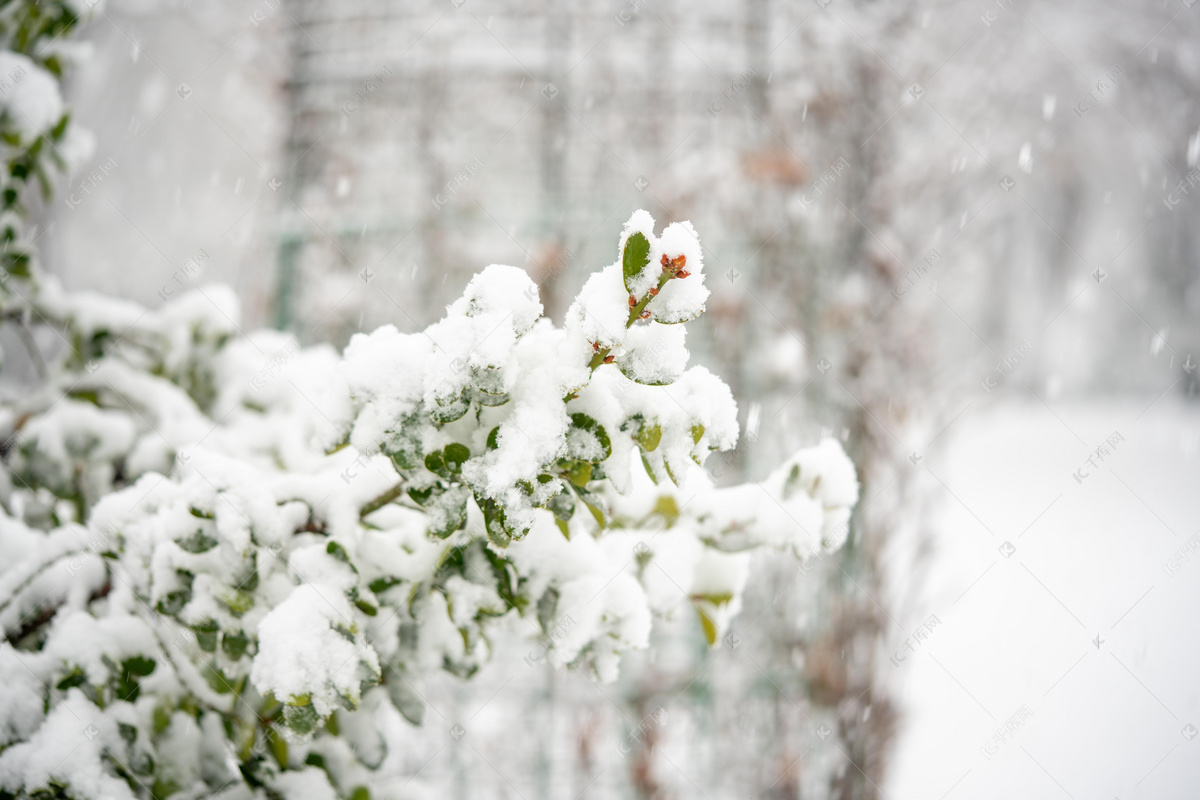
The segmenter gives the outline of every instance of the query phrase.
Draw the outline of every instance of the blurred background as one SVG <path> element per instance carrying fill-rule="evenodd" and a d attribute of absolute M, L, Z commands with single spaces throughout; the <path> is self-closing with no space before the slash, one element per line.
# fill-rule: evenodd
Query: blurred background
<path fill-rule="evenodd" d="M 44 265 L 73 289 L 95 289 L 155 306 L 181 288 L 228 282 L 243 299 L 243 328 L 283 327 L 304 343 L 335 342 L 387 322 L 410 332 L 436 321 L 474 273 L 491 262 L 523 266 L 539 283 L 547 313 L 559 320 L 588 273 L 613 261 L 622 222 L 643 207 L 661 224 L 691 219 L 705 248 L 709 311 L 689 328 L 692 356 L 728 381 L 741 406 L 742 442 L 706 464 L 718 482 L 759 479 L 788 452 L 831 434 L 845 441 L 864 485 L 847 548 L 803 566 L 764 555 L 732 636 L 710 650 L 692 617 L 663 623 L 653 655 L 625 660 L 619 684 L 603 687 L 507 650 L 470 684 L 445 676 L 432 690 L 425 726 L 396 732 L 415 798 L 767 798 L 1194 797 L 1200 782 L 1200 622 L 1200 405 L 1200 12 L 1193 0 L 898 2 L 846 0 L 612 0 L 557 4 L 542 0 L 112 0 L 80 36 L 92 57 L 67 80 L 68 101 L 97 141 L 91 169 L 112 159 L 104 180 L 62 193 L 40 212 Z"/>

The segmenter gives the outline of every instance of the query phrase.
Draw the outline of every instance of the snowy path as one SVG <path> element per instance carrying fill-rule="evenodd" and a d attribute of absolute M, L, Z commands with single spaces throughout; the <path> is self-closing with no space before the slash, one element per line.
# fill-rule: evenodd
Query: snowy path
<path fill-rule="evenodd" d="M 917 611 L 899 619 L 911 636 L 911 650 L 900 634 L 886 644 L 885 670 L 892 670 L 906 714 L 885 791 L 891 800 L 983 798 L 1189 798 L 1200 796 L 1200 513 L 1200 410 L 1163 399 L 1142 415 L 1145 403 L 1106 406 L 1032 405 L 995 409 L 962 418 L 952 430 L 956 437 L 943 453 L 928 455 L 925 466 L 947 486 Z M 1122 437 L 1109 456 L 1090 465 L 1089 455 L 1116 433 Z M 939 619 L 917 640 L 918 631 L 931 614 Z M 898 668 L 887 663 L 898 649 Z"/>

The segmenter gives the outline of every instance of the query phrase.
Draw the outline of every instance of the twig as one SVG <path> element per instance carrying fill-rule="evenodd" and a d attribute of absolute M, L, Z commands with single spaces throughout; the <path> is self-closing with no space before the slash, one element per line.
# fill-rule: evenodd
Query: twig
<path fill-rule="evenodd" d="M 405 488 L 403 480 L 387 491 L 373 499 L 361 508 L 360 513 L 360 517 L 365 517 L 400 497 L 404 492 Z"/>

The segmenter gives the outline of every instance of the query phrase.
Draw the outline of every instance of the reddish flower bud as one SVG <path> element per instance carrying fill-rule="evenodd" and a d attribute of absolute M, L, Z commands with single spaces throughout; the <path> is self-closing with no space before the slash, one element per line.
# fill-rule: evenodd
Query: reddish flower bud
<path fill-rule="evenodd" d="M 615 360 L 615 356 L 611 355 L 609 355 L 604 358 L 604 363 L 606 364 L 610 364 Z"/>
<path fill-rule="evenodd" d="M 653 287 L 649 289 L 649 293 L 651 296 L 655 296 L 659 293 L 659 289 L 657 287 Z"/>
<path fill-rule="evenodd" d="M 629 304 L 631 308 L 635 306 L 636 306 L 637 301 L 635 296 L 631 295 L 630 294 L 629 300 Z"/>
<path fill-rule="evenodd" d="M 676 277 L 681 279 L 689 277 L 691 273 L 686 270 L 680 270 L 676 276 Z"/>
<path fill-rule="evenodd" d="M 686 277 L 686 274 L 679 274 L 685 272 L 684 268 L 686 264 L 686 256 L 682 254 L 670 259 L 665 253 L 662 258 L 662 264 L 664 269 L 670 277 Z"/>
<path fill-rule="evenodd" d="M 650 310 L 646 309 L 641 312 L 639 316 L 640 319 L 648 319 L 651 315 Z"/>

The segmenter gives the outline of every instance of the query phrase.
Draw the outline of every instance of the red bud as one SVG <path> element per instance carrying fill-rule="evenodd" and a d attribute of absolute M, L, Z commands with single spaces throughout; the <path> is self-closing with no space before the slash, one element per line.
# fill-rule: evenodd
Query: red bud
<path fill-rule="evenodd" d="M 665 253 L 662 258 L 662 264 L 665 271 L 672 277 L 686 277 L 686 272 L 684 268 L 686 264 L 686 256 L 682 254 L 670 259 Z"/>

